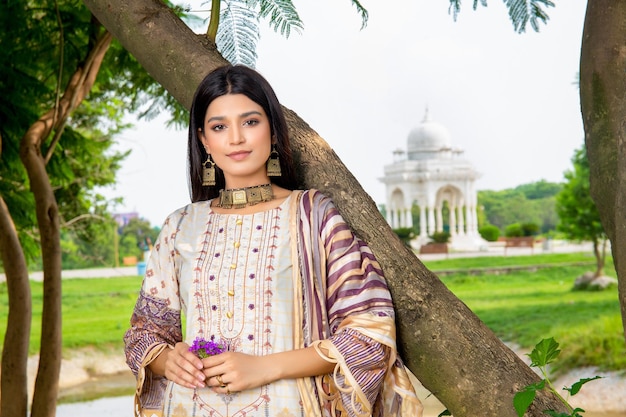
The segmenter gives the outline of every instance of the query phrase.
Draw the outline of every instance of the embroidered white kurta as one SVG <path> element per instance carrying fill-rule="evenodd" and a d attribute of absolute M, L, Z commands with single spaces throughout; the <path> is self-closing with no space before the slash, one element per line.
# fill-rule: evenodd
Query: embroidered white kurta
<path fill-rule="evenodd" d="M 169 284 L 158 291 L 175 292 L 180 289 L 181 308 L 186 321 L 185 341 L 190 345 L 196 337 L 221 341 L 231 350 L 252 355 L 263 355 L 293 349 L 292 325 L 293 309 L 293 286 L 289 235 L 288 200 L 278 208 L 263 212 L 247 215 L 212 213 L 208 203 L 191 205 L 184 209 L 177 227 L 176 244 L 177 252 L 174 267 L 178 267 L 179 286 L 173 287 Z M 229 395 L 215 393 L 209 388 L 192 390 L 169 382 L 165 395 L 164 416 L 203 416 L 222 417 L 301 416 L 300 396 L 295 380 L 281 380 L 258 388 Z M 171 260 L 162 258 L 158 263 L 167 265 Z"/>

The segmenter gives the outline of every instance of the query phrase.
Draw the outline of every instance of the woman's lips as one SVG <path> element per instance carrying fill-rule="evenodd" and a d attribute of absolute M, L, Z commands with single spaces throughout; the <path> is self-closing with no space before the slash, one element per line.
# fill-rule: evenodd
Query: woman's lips
<path fill-rule="evenodd" d="M 234 152 L 228 155 L 230 159 L 237 160 L 237 161 L 245 159 L 250 153 L 251 152 L 245 151 L 241 151 L 237 152 Z"/>

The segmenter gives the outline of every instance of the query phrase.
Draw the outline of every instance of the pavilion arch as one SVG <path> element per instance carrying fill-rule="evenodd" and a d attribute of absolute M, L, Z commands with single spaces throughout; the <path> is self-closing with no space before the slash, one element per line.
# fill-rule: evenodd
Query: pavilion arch
<path fill-rule="evenodd" d="M 419 208 L 419 235 L 413 245 L 420 246 L 428 242 L 434 233 L 443 231 L 446 223 L 451 236 L 450 244 L 454 250 L 475 250 L 484 246 L 485 242 L 478 233 L 477 216 L 477 195 L 474 182 L 481 176 L 469 161 L 461 158 L 463 151 L 452 147 L 449 133 L 445 127 L 432 121 L 427 110 L 420 125 L 409 133 L 407 141 L 407 150 L 397 150 L 393 152 L 394 162 L 384 167 L 385 176 L 380 180 L 386 185 L 387 221 L 393 228 L 413 227 L 412 214 L 412 207 L 415 203 Z M 444 219 L 445 206 L 448 218 Z"/>
<path fill-rule="evenodd" d="M 393 229 L 404 228 L 409 228 L 413 227 L 411 208 L 412 205 L 408 199 L 406 194 L 401 187 L 397 187 L 392 190 L 387 207 L 387 220 Z"/>

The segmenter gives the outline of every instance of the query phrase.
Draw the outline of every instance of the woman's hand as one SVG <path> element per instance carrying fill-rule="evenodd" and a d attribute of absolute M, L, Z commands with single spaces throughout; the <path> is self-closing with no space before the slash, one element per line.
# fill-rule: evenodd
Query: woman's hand
<path fill-rule="evenodd" d="M 275 369 L 269 356 L 255 356 L 234 352 L 225 352 L 217 355 L 202 359 L 204 367 L 203 373 L 206 377 L 207 385 L 212 388 L 215 392 L 222 393 L 228 393 L 241 391 L 258 387 L 272 382 L 276 380 Z"/>
<path fill-rule="evenodd" d="M 203 363 L 196 355 L 189 351 L 189 345 L 183 342 L 178 342 L 173 349 L 167 349 L 153 362 L 154 366 L 150 368 L 156 373 L 164 375 L 167 379 L 175 383 L 188 388 L 201 388 L 206 386 L 205 379 L 205 375 L 202 371 L 203 367 Z M 160 366 L 163 372 L 158 372 Z"/>

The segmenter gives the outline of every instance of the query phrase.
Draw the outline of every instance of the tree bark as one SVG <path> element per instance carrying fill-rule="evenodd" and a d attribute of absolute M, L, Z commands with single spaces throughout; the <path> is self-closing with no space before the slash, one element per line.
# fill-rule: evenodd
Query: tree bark
<path fill-rule="evenodd" d="M 106 31 L 97 41 L 89 52 L 84 64 L 74 72 L 56 109 L 51 109 L 30 127 L 22 139 L 20 149 L 20 156 L 29 178 L 30 188 L 35 198 L 37 220 L 40 234 L 43 265 L 43 305 L 40 355 L 31 411 L 32 417 L 46 417 L 55 415 L 62 355 L 61 280 L 61 256 L 59 215 L 56 199 L 46 169 L 45 159 L 41 152 L 41 147 L 52 131 L 61 131 L 67 120 L 92 87 L 104 56 L 113 37 Z M 15 278 L 7 275 L 7 280 Z"/>
<path fill-rule="evenodd" d="M 0 401 L 0 415 L 9 417 L 14 416 L 26 416 L 28 409 L 28 388 L 27 365 L 32 314 L 32 304 L 27 265 L 18 237 L 17 231 L 3 198 L 0 195 L 0 253 L 5 271 L 9 305 L 9 311 L 7 321 L 7 326 L 2 354 L 2 360 L 0 377 L 1 381 L 0 391 L 3 398 L 11 400 Z"/>
<path fill-rule="evenodd" d="M 604 243 L 602 244 L 602 248 L 600 248 L 601 244 L 598 238 L 593 239 L 593 249 L 594 255 L 596 259 L 596 270 L 594 274 L 594 279 L 604 276 L 605 251 Z M 604 241 L 607 239 L 601 239 Z"/>
<path fill-rule="evenodd" d="M 599 212 L 602 223 L 611 243 L 611 248 L 618 279 L 618 288 L 624 334 L 626 339 L 626 215 L 626 125 L 624 117 L 626 113 L 626 72 L 626 3 L 607 0 L 588 0 L 583 33 L 580 67 L 580 93 L 587 153 L 590 169 L 590 191 Z"/>
<path fill-rule="evenodd" d="M 333 198 L 342 214 L 358 235 L 367 241 L 384 269 L 397 311 L 399 349 L 406 363 L 426 387 L 445 404 L 455 416 L 516 417 L 512 400 L 515 393 L 524 386 L 539 380 L 538 376 L 509 349 L 456 297 L 418 259 L 396 236 L 378 211 L 374 203 L 324 140 L 291 110 L 285 109 L 290 129 L 296 162 L 303 186 L 319 189 Z M 197 85 L 210 70 L 225 63 L 212 44 L 195 35 L 161 2 L 150 0 L 127 2 L 123 0 L 83 0 L 90 10 L 138 60 L 154 78 L 166 88 L 182 104 L 189 107 Z M 539 417 L 546 408 L 565 412 L 562 404 L 553 397 L 541 394 L 528 414 Z"/>
<path fill-rule="evenodd" d="M 58 210 L 54 195 L 40 150 L 40 141 L 47 136 L 52 126 L 52 116 L 50 111 L 47 116 L 36 122 L 29 130 L 22 140 L 20 152 L 20 156 L 29 176 L 31 190 L 35 197 L 37 220 L 40 234 L 44 277 L 41 342 L 39 364 L 35 386 L 32 408 L 32 416 L 55 416 L 49 411 L 56 402 L 61 361 L 61 254 Z"/>

